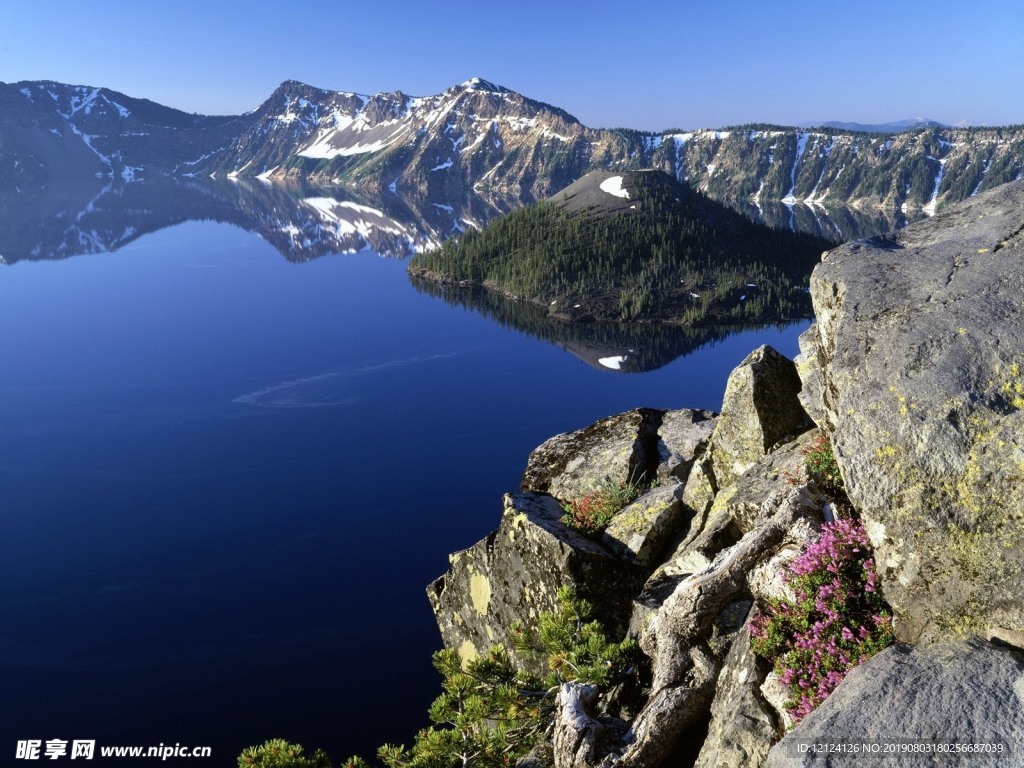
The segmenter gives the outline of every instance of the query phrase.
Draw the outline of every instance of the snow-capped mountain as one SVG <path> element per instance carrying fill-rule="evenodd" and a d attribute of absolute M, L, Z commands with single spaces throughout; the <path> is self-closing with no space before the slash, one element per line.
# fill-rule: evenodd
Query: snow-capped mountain
<path fill-rule="evenodd" d="M 208 168 L 218 175 L 246 174 L 268 178 L 302 177 L 319 183 L 364 185 L 443 196 L 475 190 L 502 190 L 528 201 L 552 193 L 581 175 L 599 157 L 626 163 L 639 149 L 639 137 L 589 129 L 564 111 L 476 78 L 431 97 L 414 97 L 398 92 L 364 96 L 350 93 L 324 91 L 292 81 L 286 82 L 254 113 L 255 119 L 229 152 L 221 154 Z"/>
<path fill-rule="evenodd" d="M 588 128 L 566 112 L 477 78 L 433 96 L 413 97 L 399 92 L 368 95 L 323 90 L 293 81 L 284 82 L 257 110 L 237 117 L 207 117 L 188 114 L 104 89 L 48 83 L 0 84 L 0 182 L 20 184 L 58 176 L 92 175 L 122 181 L 168 176 L 205 176 L 303 181 L 322 185 L 347 185 L 381 195 L 389 191 L 424 202 L 440 199 L 445 203 L 472 192 L 500 197 L 514 205 L 550 196 L 590 170 L 658 168 L 735 207 L 762 207 L 774 202 L 792 207 L 849 207 L 928 212 L 1024 175 L 1024 130 L 1019 127 L 980 129 L 929 127 L 871 135 L 830 128 L 803 129 L 769 126 L 662 133 Z"/>

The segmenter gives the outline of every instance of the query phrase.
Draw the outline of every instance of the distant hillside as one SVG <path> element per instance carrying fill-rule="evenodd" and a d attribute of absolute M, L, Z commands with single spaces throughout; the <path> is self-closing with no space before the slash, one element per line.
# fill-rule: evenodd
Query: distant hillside
<path fill-rule="evenodd" d="M 806 281 L 821 252 L 833 244 L 811 236 L 762 227 L 699 194 L 660 171 L 619 172 L 593 171 L 547 201 L 523 208 L 494 221 L 481 231 L 471 231 L 411 260 L 409 270 L 413 277 L 443 283 L 482 287 L 545 307 L 554 318 L 578 321 L 659 321 L 691 325 L 782 320 L 809 314 Z"/>
<path fill-rule="evenodd" d="M 811 122 L 801 123 L 800 128 L 825 128 L 836 129 L 854 132 L 877 133 L 895 133 L 936 127 L 941 128 L 949 128 L 949 125 L 927 118 L 917 117 L 883 123 L 872 124 L 838 121 Z"/>
<path fill-rule="evenodd" d="M 772 126 L 749 126 L 728 130 L 668 131 L 661 134 L 588 128 L 565 111 L 480 79 L 472 79 L 434 96 L 414 97 L 399 92 L 365 95 L 320 89 L 294 81 L 284 82 L 256 111 L 232 118 L 192 115 L 101 88 L 42 82 L 0 84 L 0 181 L 21 185 L 54 177 L 91 176 L 126 181 L 168 176 L 243 177 L 356 187 L 373 194 L 392 192 L 421 199 L 449 199 L 474 193 L 520 204 L 545 198 L 592 170 L 660 169 L 713 198 L 739 207 L 777 202 L 793 205 L 933 212 L 939 208 L 1024 175 L 1024 128 L 956 129 L 933 126 L 873 134 L 833 128 L 801 129 Z"/>

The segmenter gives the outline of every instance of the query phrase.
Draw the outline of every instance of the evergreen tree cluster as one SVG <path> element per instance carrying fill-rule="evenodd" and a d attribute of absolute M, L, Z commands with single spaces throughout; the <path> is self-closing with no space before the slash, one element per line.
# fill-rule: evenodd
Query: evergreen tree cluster
<path fill-rule="evenodd" d="M 576 596 L 572 588 L 564 587 L 558 593 L 558 609 L 540 614 L 537 629 L 516 628 L 516 652 L 525 656 L 539 656 L 547 660 L 548 674 L 541 678 L 517 670 L 508 650 L 497 645 L 484 655 L 464 662 L 454 649 L 444 649 L 434 654 L 433 663 L 442 676 L 442 692 L 428 710 L 432 725 L 419 731 L 411 746 L 385 745 L 378 750 L 377 759 L 388 768 L 510 768 L 544 736 L 552 722 L 558 689 L 562 682 L 580 681 L 605 690 L 626 680 L 636 681 L 639 652 L 636 640 L 609 641 L 600 623 L 591 619 L 592 605 Z M 238 757 L 238 768 L 332 768 L 330 758 L 318 749 L 308 757 L 301 746 L 276 738 L 262 745 L 248 748 Z M 369 768 L 370 762 L 354 755 L 342 763 L 340 768 Z"/>
<path fill-rule="evenodd" d="M 435 281 L 483 286 L 517 299 L 547 306 L 550 313 L 568 318 L 613 321 L 664 321 L 691 324 L 780 320 L 808 314 L 810 308 L 805 289 L 810 272 L 831 242 L 813 236 L 764 228 L 664 177 L 664 182 L 638 185 L 629 201 L 631 205 L 610 210 L 595 206 L 581 211 L 551 200 L 522 208 L 491 222 L 483 231 L 470 231 L 434 250 L 411 260 L 409 272 Z"/>

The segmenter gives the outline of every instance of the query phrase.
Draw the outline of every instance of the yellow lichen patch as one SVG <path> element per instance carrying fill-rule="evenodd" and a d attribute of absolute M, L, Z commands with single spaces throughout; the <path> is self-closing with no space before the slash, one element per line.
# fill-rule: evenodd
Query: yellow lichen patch
<path fill-rule="evenodd" d="M 517 513 L 511 517 L 508 526 L 508 535 L 511 542 L 515 541 L 517 532 L 524 530 L 529 517 L 524 513 Z"/>
<path fill-rule="evenodd" d="M 888 391 L 895 396 L 899 405 L 899 412 L 901 416 L 906 416 L 908 413 L 907 399 L 904 395 L 900 394 L 894 386 L 890 386 Z"/>
<path fill-rule="evenodd" d="M 993 547 L 991 537 L 984 534 L 968 532 L 950 525 L 947 531 L 948 549 L 959 570 L 961 577 L 966 580 L 977 580 L 988 572 L 999 572 L 1002 559 L 997 547 Z"/>
<path fill-rule="evenodd" d="M 479 655 L 473 643 L 466 639 L 457 650 L 461 661 L 464 667 L 471 662 L 479 658 Z"/>
<path fill-rule="evenodd" d="M 655 518 L 669 506 L 666 502 L 660 502 L 650 506 L 642 506 L 634 504 L 616 515 L 616 522 L 617 526 L 624 526 L 629 529 L 635 529 L 646 525 Z"/>
<path fill-rule="evenodd" d="M 899 453 L 893 445 L 887 444 L 875 450 L 875 458 L 882 463 L 887 464 L 898 456 Z"/>
<path fill-rule="evenodd" d="M 473 573 L 470 580 L 470 591 L 472 603 L 477 612 L 481 614 L 486 614 L 488 609 L 491 595 L 491 586 L 487 577 L 480 573 Z"/>
<path fill-rule="evenodd" d="M 979 635 L 984 635 L 988 624 L 974 615 L 979 611 L 980 607 L 972 603 L 966 607 L 966 613 L 944 614 L 935 617 L 935 624 L 947 632 L 963 637 Z"/>
<path fill-rule="evenodd" d="M 1010 406 L 1018 410 L 1024 409 L 1024 381 L 1021 376 L 1021 366 L 1017 363 L 1013 363 L 1008 368 L 1004 380 L 1000 386 L 999 391 L 1009 402 Z"/>

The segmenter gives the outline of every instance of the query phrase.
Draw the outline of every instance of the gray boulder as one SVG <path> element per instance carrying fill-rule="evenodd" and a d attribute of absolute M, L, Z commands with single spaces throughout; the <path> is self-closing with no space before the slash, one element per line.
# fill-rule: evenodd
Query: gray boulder
<path fill-rule="evenodd" d="M 982 635 L 996 627 L 1024 631 L 1020 599 L 1024 586 L 1024 242 L 1024 182 L 1014 182 L 978 196 L 891 236 L 850 243 L 828 253 L 811 277 L 824 412 L 850 498 L 861 514 L 878 559 L 885 595 L 896 611 L 896 636 L 906 641 L 966 633 Z"/>
<path fill-rule="evenodd" d="M 542 494 L 518 493 L 504 496 L 504 510 L 498 530 L 466 550 L 450 555 L 450 570 L 428 587 L 428 595 L 446 647 L 457 649 L 464 660 L 481 655 L 495 643 L 513 648 L 511 627 L 516 622 L 535 627 L 541 613 L 557 608 L 557 591 L 563 586 L 573 586 L 579 596 L 593 603 L 595 615 L 611 633 L 622 638 L 628 624 L 632 600 L 639 590 L 648 571 L 625 562 L 597 542 L 561 524 L 563 511 L 556 499 Z M 543 672 L 539 662 L 519 658 L 520 663 L 538 673 Z"/>
<path fill-rule="evenodd" d="M 829 697 L 771 750 L 766 768 L 793 768 L 860 765 L 864 755 L 838 755 L 801 751 L 801 744 L 856 744 L 919 743 L 923 745 L 950 744 L 978 744 L 1001 745 L 1002 752 L 890 756 L 877 762 L 892 767 L 935 765 L 986 768 L 1024 765 L 1024 655 L 977 640 L 912 647 L 892 646 L 853 670 Z"/>
<path fill-rule="evenodd" d="M 664 411 L 642 408 L 605 418 L 583 429 L 550 438 L 530 454 L 521 483 L 521 490 L 547 493 L 564 500 L 581 497 L 607 484 L 618 485 L 641 482 L 651 478 L 659 465 L 658 429 L 662 422 Z"/>
<path fill-rule="evenodd" d="M 614 515 L 601 537 L 602 543 L 612 552 L 628 562 L 652 568 L 685 524 L 686 512 L 681 500 L 684 485 L 677 483 L 652 489 Z"/>
<path fill-rule="evenodd" d="M 732 483 L 779 442 L 805 431 L 811 423 L 799 400 L 801 382 L 794 363 L 766 344 L 751 352 L 729 376 L 721 412 L 712 435 L 710 449 L 717 486 L 721 489 Z"/>
<path fill-rule="evenodd" d="M 716 423 L 716 414 L 710 411 L 686 409 L 665 412 L 658 430 L 658 444 L 659 465 L 657 469 L 657 481 L 660 485 L 676 481 L 685 483 L 696 458 L 702 455 L 705 451 Z"/>

